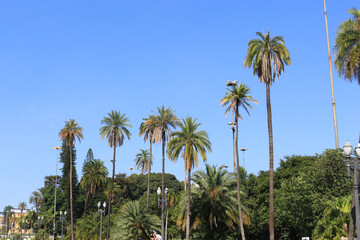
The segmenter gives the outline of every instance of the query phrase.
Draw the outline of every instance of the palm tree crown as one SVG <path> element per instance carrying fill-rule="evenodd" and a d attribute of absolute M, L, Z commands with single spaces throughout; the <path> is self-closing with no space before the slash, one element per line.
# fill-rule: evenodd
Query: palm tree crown
<path fill-rule="evenodd" d="M 360 84 L 360 10 L 353 8 L 348 11 L 348 13 L 352 14 L 353 19 L 348 19 L 343 22 L 338 28 L 335 45 L 336 56 L 335 63 L 336 68 L 340 75 L 350 82 L 354 80 Z"/>
<path fill-rule="evenodd" d="M 137 154 L 135 158 L 135 163 L 137 167 L 138 170 L 141 170 L 141 174 L 144 174 L 152 164 L 152 157 L 150 157 L 150 155 L 149 150 L 146 150 L 140 149 L 140 153 Z"/>
<path fill-rule="evenodd" d="M 243 119 L 241 115 L 238 111 L 239 107 L 243 107 L 245 111 L 249 114 L 249 108 L 252 109 L 254 108 L 250 105 L 250 102 L 258 103 L 258 101 L 254 100 L 250 94 L 250 88 L 244 84 L 241 83 L 236 86 L 232 86 L 231 88 L 228 88 L 228 91 L 225 96 L 220 102 L 220 104 L 224 107 L 228 105 L 225 112 L 225 117 L 229 112 L 231 109 L 236 115 L 238 118 Z"/>
<path fill-rule="evenodd" d="M 253 64 L 253 73 L 258 76 L 260 81 L 267 84 L 271 85 L 281 74 L 284 70 L 284 65 L 290 65 L 291 63 L 289 52 L 285 45 L 284 40 L 282 36 L 276 36 L 271 39 L 269 30 L 266 35 L 259 32 L 255 32 L 261 39 L 254 39 L 248 42 L 248 46 L 247 55 L 244 61 L 244 66 L 250 68 Z"/>
<path fill-rule="evenodd" d="M 65 138 L 67 146 L 71 147 L 77 138 L 78 139 L 80 143 L 82 138 L 83 140 L 83 128 L 79 126 L 79 124 L 74 120 L 76 119 L 69 119 L 69 121 L 65 121 L 65 127 L 60 130 L 59 135 L 60 140 L 64 140 Z"/>
<path fill-rule="evenodd" d="M 124 139 L 125 135 L 128 139 L 130 139 L 131 134 L 129 130 L 127 129 L 132 125 L 128 124 L 129 120 L 125 115 L 126 114 L 121 114 L 120 111 L 111 111 L 111 113 L 108 113 L 108 117 L 104 117 L 104 118 L 105 119 L 101 120 L 101 124 L 104 124 L 104 126 L 100 128 L 100 132 L 101 138 L 102 139 L 106 136 L 107 140 L 108 138 L 108 143 L 110 147 L 122 146 L 123 144 Z"/>

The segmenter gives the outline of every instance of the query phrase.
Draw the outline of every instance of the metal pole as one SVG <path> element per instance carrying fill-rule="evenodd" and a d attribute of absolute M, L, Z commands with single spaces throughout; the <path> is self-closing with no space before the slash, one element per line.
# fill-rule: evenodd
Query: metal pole
<path fill-rule="evenodd" d="M 162 218 L 161 227 L 161 235 L 164 236 L 164 200 L 163 198 L 161 202 L 162 204 L 161 213 L 162 215 L 161 220 Z"/>
<path fill-rule="evenodd" d="M 102 218 L 103 212 L 100 208 L 99 212 L 100 210 L 100 221 L 101 219 L 100 224 L 100 240 L 102 240 Z"/>
<path fill-rule="evenodd" d="M 41 239 L 41 234 L 40 236 L 41 228 L 41 223 L 39 219 L 39 239 Z"/>
<path fill-rule="evenodd" d="M 56 171 L 55 188 L 55 192 L 54 209 L 54 217 L 53 232 L 53 236 L 54 240 L 55 240 L 55 233 L 56 229 L 55 231 L 56 225 L 56 206 L 57 188 L 57 184 L 58 168 L 58 150 L 62 148 L 60 147 L 55 147 L 53 148 L 57 150 L 56 167 Z"/>
<path fill-rule="evenodd" d="M 360 236 L 360 220 L 359 203 L 358 185 L 357 174 L 359 161 L 360 157 L 358 157 L 356 161 L 354 163 L 354 188 L 355 202 L 356 220 L 357 240 Z"/>
<path fill-rule="evenodd" d="M 64 219 L 65 218 L 61 217 L 62 227 L 61 232 L 62 238 L 61 239 L 63 240 L 63 225 Z"/>

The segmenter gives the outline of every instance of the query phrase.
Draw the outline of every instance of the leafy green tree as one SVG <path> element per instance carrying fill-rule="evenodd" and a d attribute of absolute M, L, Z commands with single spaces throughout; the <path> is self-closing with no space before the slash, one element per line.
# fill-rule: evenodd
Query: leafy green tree
<path fill-rule="evenodd" d="M 150 155 L 149 150 L 146 150 L 140 149 L 140 153 L 137 154 L 134 161 L 137 167 L 137 169 L 141 171 L 141 174 L 144 174 L 152 164 L 151 159 L 152 161 L 152 157 L 150 157 Z"/>
<path fill-rule="evenodd" d="M 117 240 L 130 240 L 142 238 L 147 239 L 153 229 L 159 230 L 160 226 L 160 219 L 155 215 L 150 213 L 146 205 L 139 204 L 139 201 L 131 201 L 125 204 L 121 212 L 118 216 L 115 216 L 114 226 L 111 229 L 112 239 Z"/>
<path fill-rule="evenodd" d="M 249 68 L 253 66 L 253 74 L 259 77 L 259 81 L 266 84 L 266 92 L 267 114 L 268 123 L 269 145 L 269 157 L 270 167 L 269 174 L 270 180 L 269 205 L 269 224 L 270 240 L 274 240 L 274 224 L 273 185 L 273 145 L 272 115 L 270 97 L 270 87 L 285 69 L 285 65 L 290 65 L 291 63 L 289 52 L 286 46 L 283 37 L 281 36 L 270 37 L 270 31 L 265 35 L 259 32 L 256 33 L 261 39 L 254 39 L 249 41 L 246 57 L 244 61 L 244 66 Z"/>
<path fill-rule="evenodd" d="M 150 159 L 149 160 L 147 169 L 148 171 L 148 176 L 147 195 L 147 200 L 146 204 L 147 208 L 149 205 L 150 185 L 150 179 L 151 165 L 153 161 L 152 157 L 152 145 L 155 141 L 159 142 L 160 141 L 159 137 L 157 140 L 155 137 L 156 121 L 156 117 L 155 115 L 151 115 L 147 118 L 143 118 L 144 122 L 141 123 L 139 131 L 139 136 L 140 136 L 144 135 L 144 139 L 145 143 L 148 139 L 150 144 L 149 155 Z"/>
<path fill-rule="evenodd" d="M 87 191 L 84 210 L 84 214 L 86 213 L 88 200 L 90 194 L 91 194 L 93 198 L 98 190 L 100 188 L 106 185 L 107 181 L 108 169 L 105 167 L 104 162 L 98 159 L 94 159 L 95 160 L 86 161 L 83 167 L 83 174 L 82 178 L 80 182 L 81 186 Z"/>
<path fill-rule="evenodd" d="M 110 227 L 110 222 L 111 208 L 113 188 L 115 175 L 115 170 L 116 146 L 122 146 L 126 136 L 129 140 L 131 135 L 131 134 L 128 128 L 133 126 L 128 124 L 129 120 L 125 115 L 120 113 L 120 111 L 111 111 L 111 113 L 108 113 L 108 117 L 104 117 L 104 119 L 100 121 L 104 126 L 100 128 L 101 140 L 105 137 L 107 138 L 109 146 L 113 148 L 113 160 L 112 158 L 113 166 L 112 179 L 110 187 L 110 192 L 108 204 L 108 214 L 107 229 L 107 233 L 106 238 L 109 239 Z"/>
<path fill-rule="evenodd" d="M 236 136 L 235 149 L 236 147 L 236 163 L 237 185 L 238 210 L 239 216 L 239 223 L 241 231 L 242 239 L 245 240 L 245 234 L 243 224 L 243 220 L 241 208 L 240 186 L 239 163 L 238 139 L 238 118 L 243 119 L 239 112 L 239 108 L 243 108 L 249 115 L 249 109 L 252 109 L 251 102 L 257 103 L 257 101 L 253 99 L 250 93 L 250 88 L 241 83 L 236 85 L 231 86 L 225 96 L 220 103 L 223 107 L 228 106 L 225 113 L 225 117 L 231 110 L 235 114 Z"/>
<path fill-rule="evenodd" d="M 360 84 L 360 61 L 359 63 L 360 55 L 360 10 L 353 8 L 348 11 L 348 13 L 352 14 L 352 18 L 344 21 L 338 28 L 335 44 L 336 57 L 335 62 L 336 69 L 339 73 L 339 75 L 343 77 L 350 82 L 354 80 Z"/>
<path fill-rule="evenodd" d="M 205 162 L 207 159 L 207 152 L 211 151 L 211 144 L 209 140 L 207 132 L 203 131 L 199 131 L 198 128 L 202 123 L 196 123 L 196 119 L 190 117 L 186 117 L 180 125 L 181 131 L 176 131 L 171 134 L 171 138 L 169 142 L 167 147 L 168 151 L 168 156 L 171 160 L 176 161 L 181 154 L 184 159 L 185 166 L 188 171 L 188 190 L 187 197 L 186 230 L 186 239 L 189 240 L 190 238 L 190 218 L 191 188 L 191 171 L 193 167 L 198 167 L 199 162 L 199 158 L 198 153 Z"/>
<path fill-rule="evenodd" d="M 65 127 L 60 130 L 59 135 L 60 140 L 65 140 L 66 144 L 69 149 L 72 149 L 77 138 L 80 143 L 83 138 L 83 128 L 79 126 L 79 124 L 74 120 L 76 119 L 69 119 L 69 121 L 65 121 Z M 71 229 L 71 239 L 74 240 L 74 229 L 73 212 L 73 208 L 72 187 L 72 175 L 73 167 L 72 154 L 70 154 L 70 184 L 69 182 L 70 188 L 70 219 Z"/>
<path fill-rule="evenodd" d="M 314 231 L 313 239 L 325 240 L 330 239 L 336 240 L 340 240 L 342 236 L 347 236 L 348 227 L 347 223 L 348 223 L 350 219 L 351 199 L 350 194 L 349 196 L 338 198 L 328 202 L 327 206 L 325 210 L 322 218 L 317 224 Z"/>
<path fill-rule="evenodd" d="M 96 240 L 100 239 L 100 226 L 99 215 L 96 213 L 92 213 L 94 214 L 89 214 L 85 215 L 80 219 L 76 222 L 76 226 L 75 235 L 76 239 L 83 240 Z M 102 231 L 102 239 L 105 239 L 106 235 L 106 231 Z M 106 225 L 106 221 L 104 221 L 103 224 L 103 229 L 105 229 Z"/>

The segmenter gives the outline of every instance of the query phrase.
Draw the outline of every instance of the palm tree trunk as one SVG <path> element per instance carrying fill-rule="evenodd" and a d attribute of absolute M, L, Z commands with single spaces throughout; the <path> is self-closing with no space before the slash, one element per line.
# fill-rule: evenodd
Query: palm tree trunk
<path fill-rule="evenodd" d="M 184 188 L 185 192 L 187 189 L 187 185 L 186 180 L 187 180 L 186 175 L 186 170 L 187 170 L 185 165 L 184 174 Z"/>
<path fill-rule="evenodd" d="M 149 201 L 150 185 L 150 176 L 151 170 L 152 154 L 152 145 L 151 138 L 149 139 L 150 143 L 150 156 L 148 164 L 148 177 L 147 192 L 147 209 L 149 206 Z"/>
<path fill-rule="evenodd" d="M 333 114 L 334 124 L 335 138 L 336 148 L 339 148 L 338 135 L 337 123 L 336 110 L 334 93 L 333 78 L 332 71 L 332 67 L 331 54 L 329 40 L 328 27 L 327 16 L 326 5 L 326 1 L 324 0 L 324 11 L 326 28 L 327 40 L 329 64 L 330 78 L 331 84 L 332 102 Z"/>
<path fill-rule="evenodd" d="M 110 190 L 108 206 L 108 213 L 107 230 L 107 235 L 106 239 L 109 240 L 109 235 L 110 223 L 111 205 L 113 194 L 113 188 L 115 173 L 115 161 L 116 149 L 116 145 L 114 144 L 113 163 L 113 169 L 111 185 Z M 116 142 L 115 140 L 114 142 Z"/>
<path fill-rule="evenodd" d="M 187 187 L 188 192 L 187 197 L 187 204 L 186 221 L 186 240 L 190 240 L 190 210 L 191 192 L 191 176 L 191 163 L 189 163 L 188 168 L 188 189 Z"/>
<path fill-rule="evenodd" d="M 71 233 L 71 239 L 74 240 L 74 236 L 73 219 L 73 204 L 72 187 L 72 183 L 73 185 L 72 178 L 73 167 L 72 150 L 73 146 L 74 145 L 70 144 L 70 209 Z"/>
<path fill-rule="evenodd" d="M 90 193 L 90 189 L 87 193 L 86 200 L 85 201 L 84 214 L 86 213 L 88 200 Z"/>
<path fill-rule="evenodd" d="M 165 186 L 164 184 L 165 180 L 165 140 L 166 140 L 165 136 L 165 132 L 163 132 L 162 135 L 162 200 L 166 199 L 165 198 L 165 190 L 164 192 Z M 161 222 L 162 223 L 161 228 L 161 235 L 164 236 L 164 204 L 163 201 L 161 205 L 162 209 Z"/>
<path fill-rule="evenodd" d="M 239 166 L 239 162 L 238 143 L 238 104 L 236 107 L 236 114 L 235 118 L 236 124 L 236 145 L 235 143 L 236 151 L 236 165 L 237 169 L 236 173 L 237 177 L 237 193 L 238 203 L 239 219 L 239 223 L 241 232 L 242 240 L 245 240 L 245 236 L 243 222 L 241 205 L 240 188 L 240 183 Z"/>
<path fill-rule="evenodd" d="M 270 96 L 270 83 L 266 82 L 266 93 L 267 113 L 268 126 L 269 144 L 269 163 L 270 167 L 269 174 L 269 226 L 270 240 L 274 240 L 274 207 L 273 186 L 273 164 L 274 166 L 273 159 L 273 140 L 272 119 L 271 105 Z"/>

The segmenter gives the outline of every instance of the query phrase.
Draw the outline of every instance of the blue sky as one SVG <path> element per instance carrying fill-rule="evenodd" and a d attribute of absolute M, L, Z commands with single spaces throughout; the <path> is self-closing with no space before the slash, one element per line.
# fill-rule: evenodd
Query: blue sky
<path fill-rule="evenodd" d="M 140 148 L 147 149 L 148 145 L 137 135 L 141 121 L 160 105 L 173 108 L 180 119 L 189 116 L 196 117 L 202 124 L 201 128 L 209 133 L 213 151 L 208 157 L 208 164 L 224 164 L 232 166 L 232 134 L 225 117 L 219 101 L 225 94 L 227 80 L 236 80 L 250 86 L 253 98 L 260 102 L 239 125 L 239 145 L 248 149 L 245 155 L 247 172 L 256 174 L 261 170 L 269 170 L 265 88 L 243 63 L 248 41 L 256 37 L 255 31 L 266 33 L 269 29 L 272 36 L 282 35 L 290 52 L 292 63 L 271 89 L 273 119 L 275 168 L 283 157 L 294 154 L 311 155 L 335 147 L 331 101 L 331 96 L 323 4 L 321 0 L 288 1 L 284 0 L 264 1 L 108 1 L 2 1 L 0 9 L 0 107 L 2 114 L 0 121 L 1 134 L 0 143 L 0 210 L 6 205 L 16 206 L 23 201 L 28 201 L 30 193 L 43 186 L 44 176 L 55 174 L 56 152 L 52 147 L 61 145 L 57 134 L 68 118 L 75 118 L 84 129 L 84 141 L 76 142 L 77 156 L 77 168 L 79 174 L 88 149 L 92 148 L 96 158 L 101 158 L 111 170 L 112 149 L 99 136 L 100 120 L 112 110 L 119 110 L 130 118 L 132 138 L 117 150 L 117 172 L 131 173 L 128 168 L 134 166 L 134 159 Z M 340 147 L 349 139 L 353 146 L 357 144 L 359 136 L 359 113 L 357 104 L 360 100 L 360 85 L 346 82 L 333 71 Z M 337 26 L 344 20 L 350 17 L 346 10 L 359 5 L 356 0 L 328 1 L 327 6 L 331 47 L 333 49 Z M 166 171 L 183 180 L 183 164 L 180 158 L 176 164 L 166 160 Z M 153 169 L 156 173 L 161 171 L 161 146 L 154 146 L 155 163 Z"/>

